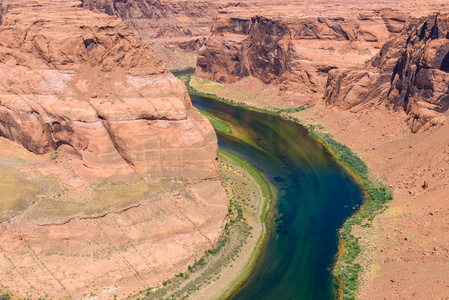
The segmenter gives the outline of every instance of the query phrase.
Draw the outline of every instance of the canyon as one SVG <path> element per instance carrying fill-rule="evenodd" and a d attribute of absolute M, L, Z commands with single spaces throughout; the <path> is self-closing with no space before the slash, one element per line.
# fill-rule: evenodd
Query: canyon
<path fill-rule="evenodd" d="M 228 201 L 218 173 L 218 148 L 216 135 L 208 120 L 193 107 L 184 84 L 168 72 L 164 62 L 155 56 L 151 48 L 134 35 L 119 18 L 83 9 L 78 1 L 4 1 L 1 7 L 0 44 L 0 164 L 2 200 L 0 204 L 0 290 L 22 298 L 70 298 L 97 297 L 101 299 L 121 298 L 158 285 L 164 280 L 184 271 L 208 250 L 215 247 L 221 238 L 227 221 Z"/>
<path fill-rule="evenodd" d="M 349 1 L 339 5 L 331 2 L 305 5 L 303 7 L 267 5 L 264 11 L 251 8 L 228 8 L 221 11 L 214 17 L 210 33 L 198 55 L 197 68 L 190 84 L 201 93 L 208 93 L 261 108 L 293 108 L 312 105 L 309 109 L 291 113 L 303 123 L 318 127 L 355 151 L 370 167 L 373 179 L 386 182 L 393 191 L 395 197 L 383 213 L 376 216 L 369 226 L 355 228 L 353 232 L 359 239 L 362 254 L 355 260 L 362 265 L 359 281 L 359 299 L 446 299 L 449 253 L 449 243 L 446 236 L 448 212 L 448 169 L 447 102 L 447 57 L 448 53 L 447 24 L 447 3 L 439 0 L 431 4 L 420 1 L 400 1 L 393 3 L 378 1 L 355 5 Z"/>
<path fill-rule="evenodd" d="M 444 13 L 449 7 L 445 1 L 330 1 L 315 3 L 303 1 L 192 1 L 144 0 L 22 1 L 1 1 L 0 10 L 0 165 L 2 201 L 0 220 L 0 265 L 9 267 L 0 269 L 0 289 L 22 297 L 121 298 L 155 286 L 185 269 L 221 239 L 226 221 L 228 204 L 218 173 L 216 136 L 209 122 L 192 106 L 186 87 L 166 70 L 196 66 L 196 82 L 215 81 L 220 88 L 200 90 L 206 85 L 197 84 L 198 90 L 241 101 L 242 90 L 249 96 L 245 104 L 272 109 L 310 107 L 292 114 L 305 124 L 318 126 L 355 151 L 369 166 L 375 179 L 387 182 L 395 196 L 385 211 L 374 218 L 368 227 L 356 227 L 353 233 L 360 238 L 361 253 L 355 261 L 361 264 L 358 299 L 439 299 L 447 297 L 449 249 L 447 236 L 449 159 L 448 115 L 448 15 Z"/>
<path fill-rule="evenodd" d="M 219 10 L 231 6 L 247 6 L 246 2 L 241 2 L 233 0 L 229 1 L 191 1 L 179 0 L 181 1 L 151 0 L 146 1 L 134 0 L 127 1 L 105 0 L 83 0 L 82 5 L 84 8 L 117 16 L 125 20 L 128 26 L 133 32 L 141 37 L 143 41 L 150 45 L 157 55 L 166 62 L 169 69 L 181 69 L 195 66 L 196 62 L 197 51 L 204 43 L 205 38 L 210 30 L 210 21 L 212 16 Z"/>
<path fill-rule="evenodd" d="M 424 126 L 434 126 L 445 122 L 449 101 L 448 80 L 449 62 L 448 27 L 449 15 L 437 13 L 431 16 L 410 19 L 399 36 L 385 43 L 379 53 L 370 61 L 366 67 L 359 70 L 334 71 L 330 74 L 325 97 L 325 101 L 331 105 L 337 105 L 347 109 L 373 102 L 381 102 L 393 108 L 403 109 L 408 115 L 408 123 L 414 133 Z"/>
<path fill-rule="evenodd" d="M 400 30 L 405 19 L 392 14 L 391 10 L 365 11 L 353 11 L 343 8 L 338 11 L 331 8 L 316 12 L 317 17 L 305 15 L 304 10 L 294 6 L 276 7 L 259 16 L 257 8 L 241 10 L 231 9 L 221 12 L 215 17 L 210 34 L 206 40 L 205 45 L 199 50 L 196 76 L 223 83 L 232 84 L 249 77 L 276 88 L 279 100 L 275 102 L 277 106 L 295 107 L 313 103 L 321 99 L 328 71 L 338 68 L 351 68 L 362 64 L 373 55 L 390 36 Z M 358 13 L 361 17 L 352 17 Z M 331 10 L 335 15 L 330 15 Z"/>

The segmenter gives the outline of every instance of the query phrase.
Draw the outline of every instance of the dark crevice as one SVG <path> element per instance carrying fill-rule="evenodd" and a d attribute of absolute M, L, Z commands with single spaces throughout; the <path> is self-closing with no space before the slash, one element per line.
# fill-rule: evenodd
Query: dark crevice
<path fill-rule="evenodd" d="M 447 72 L 449 72 L 449 52 L 448 52 L 443 59 L 439 69 L 442 71 Z"/>
<path fill-rule="evenodd" d="M 88 51 L 90 52 L 97 44 L 93 39 L 86 39 L 85 41 L 84 39 L 84 44 L 87 50 Z"/>
<path fill-rule="evenodd" d="M 419 39 L 422 40 L 425 36 L 427 28 L 427 21 L 426 21 L 421 28 L 419 35 Z"/>

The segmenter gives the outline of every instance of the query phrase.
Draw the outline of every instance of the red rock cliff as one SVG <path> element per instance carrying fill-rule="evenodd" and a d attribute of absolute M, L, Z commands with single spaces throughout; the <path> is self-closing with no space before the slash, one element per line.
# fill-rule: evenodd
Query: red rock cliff
<path fill-rule="evenodd" d="M 79 160 L 81 172 L 93 180 L 122 180 L 144 178 L 182 177 L 189 178 L 208 178 L 218 176 L 217 165 L 217 143 L 214 131 L 206 119 L 193 108 L 183 83 L 167 72 L 164 63 L 154 55 L 150 47 L 144 44 L 128 30 L 124 24 L 116 18 L 98 14 L 94 24 L 89 22 L 87 17 L 70 14 L 76 8 L 62 9 L 57 13 L 49 12 L 28 2 L 27 7 L 12 8 L 4 17 L 0 30 L 2 44 L 0 48 L 0 135 L 15 141 L 34 153 L 45 154 L 56 150 L 70 153 Z"/>
<path fill-rule="evenodd" d="M 82 0 L 82 7 L 98 12 L 103 12 L 111 15 L 115 15 L 125 20 L 133 32 L 138 35 L 146 42 L 151 45 L 158 56 L 162 58 L 166 62 L 170 69 L 195 66 L 196 56 L 196 52 L 204 43 L 205 38 L 210 30 L 210 24 L 212 16 L 219 10 L 225 7 L 238 5 L 242 6 L 247 4 L 236 1 L 196 1 L 174 0 L 128 0 L 124 1 L 110 0 Z"/>
<path fill-rule="evenodd" d="M 413 131 L 418 131 L 423 125 L 430 126 L 445 122 L 444 114 L 449 107 L 449 91 L 448 87 L 449 77 L 449 17 L 443 13 L 426 17 L 409 19 L 401 34 L 384 44 L 381 50 L 363 70 L 348 70 L 334 71 L 329 77 L 325 99 L 331 105 L 336 105 L 347 108 L 361 105 L 365 106 L 380 103 L 384 103 L 396 109 L 403 109 L 409 116 L 408 122 Z"/>
<path fill-rule="evenodd" d="M 393 18 L 393 12 L 387 9 L 371 10 L 360 9 L 353 12 L 338 7 L 322 9 L 312 16 L 304 13 L 305 8 L 290 6 L 282 7 L 278 6 L 260 15 L 257 10 L 229 9 L 220 12 L 214 19 L 211 31 L 204 46 L 199 50 L 196 75 L 207 79 L 224 83 L 232 83 L 250 75 L 259 79 L 264 83 L 277 86 L 282 94 L 298 105 L 320 99 L 324 90 L 325 79 L 328 71 L 335 68 L 350 67 L 363 63 L 372 56 L 383 43 L 388 40 L 391 34 L 399 32 L 405 19 L 399 14 Z"/>
<path fill-rule="evenodd" d="M 160 285 L 162 281 L 186 270 L 187 266 L 217 244 L 222 236 L 227 218 L 228 202 L 218 174 L 216 135 L 210 123 L 192 106 L 184 84 L 168 72 L 163 62 L 117 18 L 83 9 L 78 1 L 55 0 L 15 1 L 2 16 L 0 32 L 0 292 L 7 291 L 20 298 L 80 299 L 91 296 L 100 299 L 125 298 L 140 291 Z"/>

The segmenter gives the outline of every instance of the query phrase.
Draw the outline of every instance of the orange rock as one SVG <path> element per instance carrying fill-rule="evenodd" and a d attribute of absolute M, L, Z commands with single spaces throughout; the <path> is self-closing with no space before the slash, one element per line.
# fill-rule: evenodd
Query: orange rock
<path fill-rule="evenodd" d="M 347 108 L 358 106 L 376 105 L 378 103 L 383 103 L 395 109 L 403 109 L 409 116 L 408 123 L 414 133 L 422 128 L 427 128 L 444 123 L 446 119 L 445 113 L 449 106 L 448 96 L 449 90 L 447 86 L 449 81 L 449 44 L 447 39 L 449 19 L 448 14 L 438 14 L 419 18 L 410 18 L 400 34 L 384 44 L 381 50 L 370 62 L 366 67 L 359 70 L 337 70 L 330 74 L 326 88 L 325 100 L 329 104 Z"/>
<path fill-rule="evenodd" d="M 211 31 L 204 45 L 199 51 L 196 76 L 223 83 L 233 83 L 250 76 L 260 79 L 263 83 L 277 87 L 279 95 L 291 106 L 310 104 L 320 100 L 323 95 L 327 74 L 332 69 L 362 65 L 367 60 L 371 58 L 389 37 L 397 32 L 397 28 L 405 23 L 405 16 L 398 14 L 393 16 L 386 10 L 362 7 L 341 8 L 332 3 L 327 6 L 310 4 L 303 7 L 295 4 L 281 5 L 268 4 L 263 8 L 240 9 L 236 8 L 220 11 L 213 21 Z"/>
<path fill-rule="evenodd" d="M 30 1 L 20 0 L 7 7 L 6 13 L 0 8 L 0 136 L 12 141 L 1 149 L 3 154 L 20 150 L 20 145 L 32 152 L 25 155 L 30 161 L 20 161 L 19 166 L 1 161 L 0 168 L 20 174 L 18 181 L 36 181 L 36 192 L 9 210 L 7 201 L 0 222 L 0 288 L 22 298 L 80 298 L 94 294 L 100 299 L 124 298 L 132 293 L 157 286 L 164 280 L 182 272 L 207 250 L 215 247 L 222 236 L 227 218 L 228 202 L 219 178 L 217 158 L 218 148 L 216 135 L 208 120 L 193 107 L 184 84 L 167 71 L 164 63 L 156 57 L 150 47 L 129 31 L 119 18 L 82 9 L 77 1 L 54 0 Z M 131 181 L 142 177 L 149 179 L 134 182 L 137 186 L 126 183 L 95 183 L 107 181 Z M 42 159 L 42 154 L 51 154 L 53 160 Z M 173 180 L 158 181 L 159 177 Z"/>
<path fill-rule="evenodd" d="M 57 150 L 63 145 L 66 150 L 82 161 L 84 166 L 80 172 L 91 181 L 178 177 L 189 178 L 206 178 L 217 177 L 217 141 L 212 128 L 206 119 L 197 113 L 192 106 L 184 84 L 167 72 L 163 62 L 154 56 L 153 51 L 130 32 L 119 19 L 73 7 L 61 1 L 53 1 L 40 6 L 24 3 L 20 6 L 9 9 L 0 28 L 1 47 L 0 54 L 4 59 L 0 65 L 0 135 L 15 141 L 34 153 L 43 154 Z"/>

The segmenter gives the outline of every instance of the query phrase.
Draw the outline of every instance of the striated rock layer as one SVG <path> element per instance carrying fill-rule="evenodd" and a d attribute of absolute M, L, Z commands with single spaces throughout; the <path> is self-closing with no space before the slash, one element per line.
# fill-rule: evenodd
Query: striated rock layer
<path fill-rule="evenodd" d="M 341 7 L 333 6 L 329 2 L 312 4 L 316 8 L 296 10 L 292 7 L 278 15 L 270 12 L 251 13 L 247 10 L 222 12 L 217 16 L 205 46 L 200 51 L 197 75 L 208 79 L 229 83 L 237 81 L 248 90 L 252 89 L 242 77 L 256 77 L 269 87 L 286 84 L 284 96 L 299 90 L 296 80 L 291 80 L 289 66 L 295 65 L 293 72 L 311 74 L 308 64 L 319 63 L 328 67 L 322 81 L 314 81 L 318 94 L 314 107 L 292 114 L 305 123 L 321 127 L 362 157 L 372 171 L 373 178 L 387 181 L 394 194 L 393 200 L 384 211 L 368 222 L 369 226 L 354 226 L 352 233 L 358 238 L 361 252 L 354 262 L 361 265 L 356 299 L 444 299 L 448 297 L 449 255 L 448 225 L 449 211 L 448 200 L 449 156 L 449 123 L 445 121 L 448 114 L 448 30 L 447 1 L 406 1 L 386 2 L 379 1 L 357 2 L 357 8 L 353 7 L 354 2 L 341 1 L 341 5 L 353 15 L 341 14 Z M 339 52 L 330 48 L 338 44 L 338 40 L 321 40 L 313 37 L 299 49 L 303 52 L 297 61 L 287 59 L 295 56 L 284 55 L 286 51 L 293 51 L 284 44 L 295 45 L 296 41 L 291 42 L 282 25 L 287 23 L 293 14 L 305 18 L 334 18 L 335 24 L 327 29 L 334 31 L 350 20 L 367 24 L 362 11 L 373 17 L 389 11 L 389 16 L 381 15 L 391 38 L 378 43 L 365 57 L 365 61 L 349 51 L 356 41 L 349 43 Z M 315 35 L 317 27 L 311 25 L 306 32 Z M 266 102 L 278 106 L 282 105 L 269 97 Z M 250 102 L 249 97 L 239 97 L 233 99 Z M 311 49 L 316 49 L 316 58 L 307 53 Z M 259 56 L 253 59 L 252 49 L 257 49 Z M 326 46 L 313 48 L 321 42 L 328 42 Z M 300 28 L 303 24 L 298 22 L 293 28 Z M 337 52 L 342 55 L 335 61 Z M 239 85 L 231 84 L 230 90 Z M 276 75 L 284 79 L 278 82 Z M 380 18 L 374 18 L 373 24 Z"/>
<path fill-rule="evenodd" d="M 164 280 L 182 272 L 208 249 L 213 248 L 222 236 L 227 217 L 227 199 L 219 178 L 217 161 L 218 149 L 216 136 L 210 123 L 192 106 L 184 84 L 168 72 L 163 62 L 118 18 L 82 9 L 77 1 L 5 1 L 0 31 L 0 204 L 0 293 L 6 291 L 22 298 L 79 299 L 85 296 L 101 299 L 122 298 L 147 288 L 158 286 Z"/>
<path fill-rule="evenodd" d="M 334 5 L 314 7 L 314 14 L 307 10 L 311 7 L 291 6 L 276 6 L 262 13 L 256 9 L 229 9 L 221 11 L 214 19 L 210 33 L 205 44 L 199 51 L 196 75 L 203 78 L 224 83 L 233 83 L 247 77 L 254 77 L 269 85 L 275 86 L 286 102 L 295 106 L 316 101 L 321 98 L 328 72 L 333 69 L 361 65 L 375 54 L 381 46 L 392 35 L 400 31 L 405 21 L 405 15 L 388 9 L 368 9 L 363 7 L 352 7 L 344 8 Z"/>
<path fill-rule="evenodd" d="M 103 12 L 111 15 L 115 15 L 125 20 L 133 32 L 138 35 L 146 42 L 150 44 L 159 57 L 165 61 L 170 69 L 178 69 L 186 67 L 194 67 L 196 60 L 196 52 L 204 43 L 205 38 L 210 30 L 210 24 L 212 16 L 220 9 L 230 6 L 246 6 L 247 4 L 235 0 L 225 1 L 210 1 L 162 0 L 129 0 L 125 1 L 109 0 L 82 0 L 82 7 L 98 12 Z"/>
<path fill-rule="evenodd" d="M 193 109 L 184 84 L 168 73 L 162 61 L 155 57 L 152 51 L 136 37 L 117 18 L 85 12 L 77 8 L 66 9 L 57 6 L 58 12 L 49 12 L 30 3 L 28 7 L 11 9 L 4 17 L 0 30 L 2 44 L 0 48 L 1 59 L 0 64 L 0 135 L 15 141 L 34 153 L 43 154 L 55 151 L 66 151 L 79 159 L 81 172 L 89 178 L 99 180 L 123 180 L 127 179 L 180 177 L 187 178 L 208 178 L 218 176 L 217 165 L 217 142 L 215 134 L 208 121 Z M 72 16 L 73 11 L 80 12 L 80 17 Z M 95 17 L 95 24 L 88 23 Z"/>
<path fill-rule="evenodd" d="M 408 123 L 414 133 L 424 126 L 428 127 L 442 123 L 446 118 L 445 113 L 449 107 L 449 14 L 437 14 L 426 17 L 413 18 L 408 21 L 401 34 L 384 44 L 381 50 L 370 62 L 366 67 L 359 70 L 337 70 L 330 73 L 325 98 L 327 103 L 345 108 L 370 105 L 374 103 L 385 103 L 393 108 L 402 109 L 409 115 Z"/>

